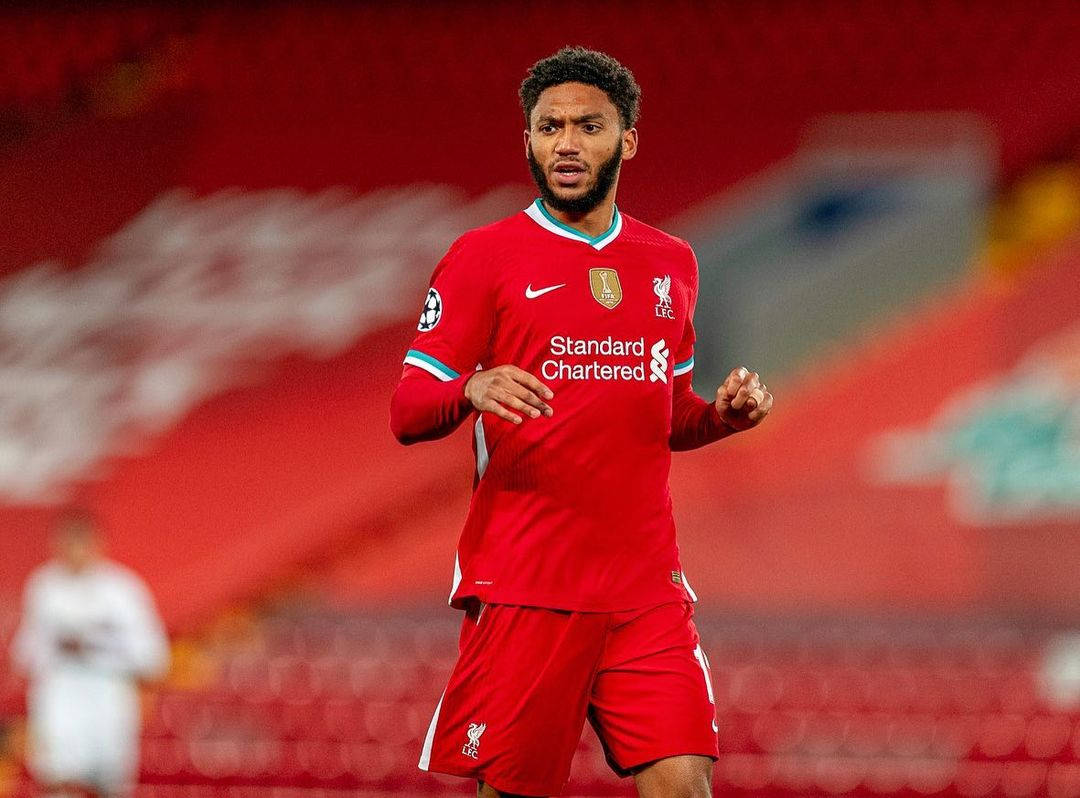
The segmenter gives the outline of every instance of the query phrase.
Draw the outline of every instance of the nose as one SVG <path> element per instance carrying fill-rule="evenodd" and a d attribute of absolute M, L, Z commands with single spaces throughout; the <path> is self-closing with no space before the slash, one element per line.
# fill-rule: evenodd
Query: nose
<path fill-rule="evenodd" d="M 563 156 L 575 155 L 581 152 L 573 126 L 569 125 L 564 128 L 555 144 L 555 151 L 558 155 Z"/>

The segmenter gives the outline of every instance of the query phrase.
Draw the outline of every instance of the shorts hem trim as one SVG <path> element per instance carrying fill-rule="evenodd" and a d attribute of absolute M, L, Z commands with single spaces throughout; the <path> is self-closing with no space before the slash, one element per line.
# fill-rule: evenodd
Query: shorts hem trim
<path fill-rule="evenodd" d="M 609 758 L 608 764 L 619 777 L 625 778 L 633 775 L 643 767 L 665 759 L 681 756 L 704 756 L 715 762 L 719 759 L 718 753 L 714 750 L 707 752 L 696 750 L 678 750 L 676 751 L 667 751 L 656 754 L 652 753 L 635 756 L 630 765 L 623 767 Z"/>
<path fill-rule="evenodd" d="M 502 780 L 498 778 L 490 779 L 479 769 L 456 768 L 452 766 L 441 766 L 435 763 L 430 763 L 427 769 L 420 768 L 429 772 L 459 777 L 483 782 L 490 785 L 501 793 L 508 793 L 527 796 L 554 796 L 559 795 L 566 785 L 565 781 L 557 786 L 548 785 L 525 784 Z"/>

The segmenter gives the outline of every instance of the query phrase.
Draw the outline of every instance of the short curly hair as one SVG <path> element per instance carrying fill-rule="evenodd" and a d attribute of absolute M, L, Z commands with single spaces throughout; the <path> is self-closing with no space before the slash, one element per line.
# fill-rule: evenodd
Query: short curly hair
<path fill-rule="evenodd" d="M 633 128 L 639 116 L 641 91 L 630 70 L 609 55 L 582 47 L 565 47 L 556 53 L 535 63 L 530 69 L 518 90 L 527 127 L 530 123 L 531 114 L 544 90 L 563 83 L 578 82 L 594 86 L 605 92 L 617 109 L 625 129 Z"/>

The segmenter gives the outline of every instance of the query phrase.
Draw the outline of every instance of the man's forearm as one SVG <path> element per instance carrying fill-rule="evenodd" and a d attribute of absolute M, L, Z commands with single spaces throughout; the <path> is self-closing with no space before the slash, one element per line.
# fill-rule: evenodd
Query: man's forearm
<path fill-rule="evenodd" d="M 406 445 L 422 441 L 439 439 L 451 433 L 474 410 L 471 403 L 464 395 L 464 385 L 472 374 L 466 374 L 453 380 L 443 382 L 412 366 L 407 366 L 391 400 L 390 421 L 391 430 L 397 439 Z"/>
<path fill-rule="evenodd" d="M 696 449 L 732 434 L 736 431 L 728 426 L 721 420 L 714 403 L 706 401 L 693 392 L 689 378 L 684 381 L 677 378 L 673 399 L 673 406 L 670 445 L 672 451 L 683 451 Z"/>

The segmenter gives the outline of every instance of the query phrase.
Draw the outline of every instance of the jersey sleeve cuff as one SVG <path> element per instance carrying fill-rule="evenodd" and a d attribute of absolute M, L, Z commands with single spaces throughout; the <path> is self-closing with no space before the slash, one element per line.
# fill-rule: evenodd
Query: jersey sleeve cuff
<path fill-rule="evenodd" d="M 459 378 L 461 374 L 434 357 L 415 349 L 410 349 L 406 354 L 403 363 L 420 368 L 444 382 L 448 382 Z"/>
<path fill-rule="evenodd" d="M 691 354 L 688 358 L 680 362 L 675 363 L 673 369 L 673 376 L 677 377 L 689 373 L 694 367 L 694 356 Z"/>

